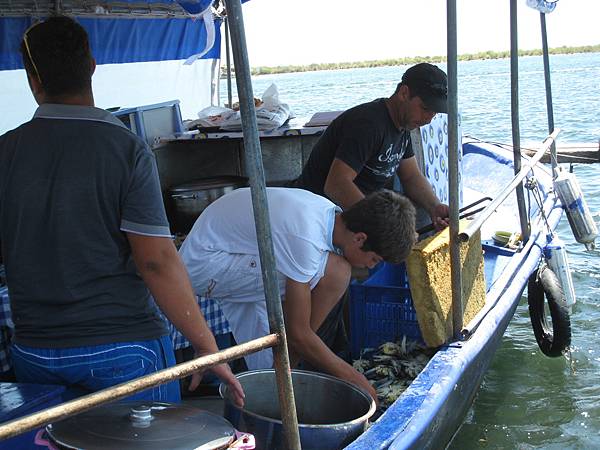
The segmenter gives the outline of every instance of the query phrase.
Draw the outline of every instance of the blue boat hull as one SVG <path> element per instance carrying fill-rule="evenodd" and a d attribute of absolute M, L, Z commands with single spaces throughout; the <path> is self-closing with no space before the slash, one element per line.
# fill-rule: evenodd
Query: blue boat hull
<path fill-rule="evenodd" d="M 373 424 L 371 428 L 346 449 L 411 449 L 444 448 L 459 428 L 501 341 L 503 335 L 514 313 L 530 274 L 537 268 L 546 240 L 545 226 L 539 217 L 539 212 L 535 207 L 532 211 L 532 231 L 531 238 L 521 251 L 508 256 L 500 249 L 486 248 L 485 254 L 486 279 L 488 290 L 485 304 L 493 305 L 468 340 L 454 343 L 440 349 L 400 398 Z M 512 172 L 506 151 L 488 144 L 472 143 L 464 146 L 466 161 L 472 155 L 471 171 L 467 162 L 464 181 L 480 176 L 480 185 L 492 184 L 511 176 Z M 555 229 L 563 212 L 555 197 L 547 192 L 552 178 L 547 170 L 541 168 L 536 170 L 536 177 L 545 197 L 543 208 L 547 216 L 550 227 Z M 491 186 L 493 192 L 499 190 L 503 186 Z M 493 170 L 500 165 L 505 166 L 503 170 Z"/>

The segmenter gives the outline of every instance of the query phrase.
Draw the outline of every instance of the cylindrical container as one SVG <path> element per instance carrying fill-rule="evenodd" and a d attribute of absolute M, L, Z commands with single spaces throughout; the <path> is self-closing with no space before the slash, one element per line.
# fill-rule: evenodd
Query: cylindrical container
<path fill-rule="evenodd" d="M 557 177 L 554 180 L 554 188 L 558 196 L 567 215 L 568 220 L 575 238 L 579 242 L 585 244 L 588 249 L 595 247 L 594 241 L 598 234 L 598 230 L 588 207 L 576 178 L 574 174 L 560 170 Z"/>
<path fill-rule="evenodd" d="M 170 198 L 172 202 L 175 215 L 174 224 L 177 232 L 184 233 L 188 233 L 197 218 L 208 205 L 220 197 L 228 193 L 237 188 L 247 185 L 247 178 L 231 176 L 226 176 L 222 177 L 201 179 L 185 184 L 172 187 L 169 191 Z"/>
<path fill-rule="evenodd" d="M 549 236 L 549 241 L 547 245 L 544 249 L 544 254 L 547 264 L 557 277 L 560 283 L 564 293 L 567 306 L 571 307 L 575 304 L 576 300 L 572 279 L 567 256 L 565 246 L 561 239 L 557 236 Z"/>
<path fill-rule="evenodd" d="M 375 403 L 369 395 L 353 385 L 337 378 L 323 374 L 305 371 L 292 370 L 292 380 L 298 417 L 301 446 L 303 450 L 332 450 L 344 448 L 365 431 L 369 419 L 375 411 Z M 236 375 L 246 394 L 244 407 L 240 408 L 234 405 L 230 398 L 226 384 L 220 384 L 220 394 L 225 400 L 225 418 L 230 421 L 237 430 L 253 434 L 256 440 L 256 448 L 270 450 L 285 448 L 285 440 L 282 434 L 282 426 L 275 373 L 273 369 L 265 369 L 246 372 Z"/>

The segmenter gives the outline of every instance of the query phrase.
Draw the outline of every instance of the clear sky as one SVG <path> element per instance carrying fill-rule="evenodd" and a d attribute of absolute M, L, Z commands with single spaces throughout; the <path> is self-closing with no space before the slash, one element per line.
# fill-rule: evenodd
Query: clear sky
<path fill-rule="evenodd" d="M 244 4 L 243 10 L 249 56 L 251 66 L 264 66 L 372 60 L 409 56 L 446 55 L 446 0 L 252 0 Z M 457 0 L 458 30 L 458 54 L 473 53 L 489 50 L 510 50 L 509 0 Z M 559 0 L 556 9 L 546 17 L 549 47 L 600 44 L 600 0 Z M 526 5 L 526 0 L 518 0 L 519 44 L 520 49 L 542 48 L 539 13 Z"/>

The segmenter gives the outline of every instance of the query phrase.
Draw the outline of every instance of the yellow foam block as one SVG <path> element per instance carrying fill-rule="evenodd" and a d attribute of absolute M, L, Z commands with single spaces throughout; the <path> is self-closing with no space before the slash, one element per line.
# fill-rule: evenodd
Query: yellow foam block
<path fill-rule="evenodd" d="M 407 269 L 411 294 L 416 312 L 419 325 L 425 343 L 431 347 L 437 347 L 449 341 L 452 336 L 452 298 L 449 243 L 449 229 L 447 228 L 439 233 L 416 244 L 412 250 L 407 260 Z M 485 296 L 486 292 L 484 275 L 483 256 L 479 231 L 469 241 L 461 244 L 463 315 L 463 324 L 467 324 L 485 304 Z M 461 221 L 460 228 L 464 228 L 468 225 L 468 221 Z"/>

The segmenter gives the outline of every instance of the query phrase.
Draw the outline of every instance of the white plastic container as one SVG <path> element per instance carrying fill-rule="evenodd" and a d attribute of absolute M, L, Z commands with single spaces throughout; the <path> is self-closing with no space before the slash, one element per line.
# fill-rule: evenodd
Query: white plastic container
<path fill-rule="evenodd" d="M 577 242 L 584 244 L 588 250 L 595 248 L 595 240 L 598 234 L 598 230 L 583 195 L 575 175 L 563 170 L 558 170 L 557 176 L 554 180 L 554 188 L 559 197 L 565 211 L 574 236 Z"/>
<path fill-rule="evenodd" d="M 561 239 L 557 236 L 552 236 L 548 235 L 548 243 L 544 250 L 544 254 L 547 264 L 557 277 L 560 283 L 564 293 L 567 306 L 570 308 L 575 304 L 576 300 L 572 279 L 567 256 L 565 246 Z"/>

